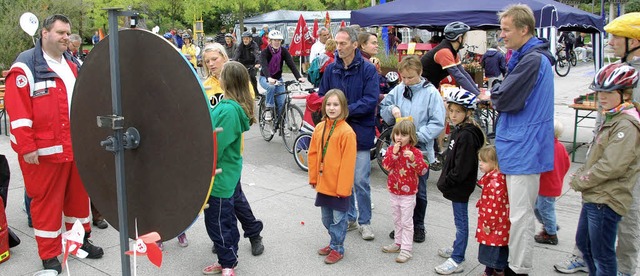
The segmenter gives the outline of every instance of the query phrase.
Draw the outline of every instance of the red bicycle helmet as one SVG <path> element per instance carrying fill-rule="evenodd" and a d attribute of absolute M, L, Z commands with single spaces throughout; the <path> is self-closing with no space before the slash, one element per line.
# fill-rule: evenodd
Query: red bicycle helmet
<path fill-rule="evenodd" d="M 634 67 L 621 63 L 615 63 L 603 67 L 597 72 L 592 83 L 589 88 L 595 91 L 602 91 L 611 92 L 636 87 L 638 80 L 638 73 Z"/>

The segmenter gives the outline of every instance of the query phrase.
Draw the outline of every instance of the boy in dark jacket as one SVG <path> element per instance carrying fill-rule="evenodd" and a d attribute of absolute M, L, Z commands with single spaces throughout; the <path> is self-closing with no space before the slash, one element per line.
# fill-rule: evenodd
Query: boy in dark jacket
<path fill-rule="evenodd" d="M 502 52 L 497 49 L 495 42 L 494 42 L 483 56 L 481 60 L 481 64 L 485 71 L 485 76 L 490 79 L 488 81 L 488 85 L 489 90 L 491 89 L 495 80 L 500 79 L 506 74 L 506 65 L 505 58 Z"/>

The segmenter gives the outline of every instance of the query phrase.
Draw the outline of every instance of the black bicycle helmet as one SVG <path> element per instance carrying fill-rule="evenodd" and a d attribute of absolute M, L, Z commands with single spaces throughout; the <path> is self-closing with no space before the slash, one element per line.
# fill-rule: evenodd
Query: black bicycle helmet
<path fill-rule="evenodd" d="M 450 23 L 446 25 L 444 29 L 445 39 L 450 40 L 448 41 L 453 41 L 457 40 L 460 36 L 464 35 L 466 32 L 470 30 L 470 27 L 466 24 L 462 22 L 458 21 L 455 21 Z"/>

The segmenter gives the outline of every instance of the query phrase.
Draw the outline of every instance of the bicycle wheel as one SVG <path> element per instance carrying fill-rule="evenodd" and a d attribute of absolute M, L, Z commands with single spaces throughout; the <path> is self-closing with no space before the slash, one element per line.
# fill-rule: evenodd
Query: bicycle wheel
<path fill-rule="evenodd" d="M 266 108 L 265 103 L 265 97 L 261 97 L 259 104 L 258 118 L 260 130 L 262 136 L 265 141 L 271 141 L 274 135 L 273 126 L 273 120 L 269 121 L 265 120 L 265 112 Z"/>
<path fill-rule="evenodd" d="M 391 137 L 392 129 L 393 128 L 389 127 L 382 132 L 378 138 L 375 147 L 376 156 L 377 162 L 379 166 L 384 173 L 388 175 L 388 171 L 383 168 L 383 161 L 386 151 L 391 144 Z"/>
<path fill-rule="evenodd" d="M 312 136 L 312 134 L 307 132 L 301 132 L 296 138 L 293 144 L 293 153 L 294 159 L 297 165 L 304 171 L 308 171 L 308 153 Z"/>
<path fill-rule="evenodd" d="M 577 60 L 576 55 L 574 51 L 571 51 L 570 57 L 570 61 L 571 65 L 575 67 L 577 64 Z"/>
<path fill-rule="evenodd" d="M 558 75 L 559 76 L 563 77 L 567 75 L 570 71 L 571 63 L 564 57 L 557 60 L 555 66 L 555 71 Z"/>
<path fill-rule="evenodd" d="M 303 121 L 303 113 L 299 107 L 295 105 L 289 104 L 282 122 L 281 132 L 286 149 L 291 153 L 293 153 L 293 148 L 294 142 L 300 131 L 302 127 Z"/>

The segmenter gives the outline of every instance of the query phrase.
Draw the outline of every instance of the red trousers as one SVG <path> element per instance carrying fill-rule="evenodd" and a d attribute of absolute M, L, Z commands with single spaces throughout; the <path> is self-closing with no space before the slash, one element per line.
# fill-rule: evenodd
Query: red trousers
<path fill-rule="evenodd" d="M 90 205 L 88 195 L 80 178 L 75 162 L 55 163 L 42 162 L 38 165 L 28 164 L 20 157 L 20 165 L 23 175 L 27 194 L 32 200 L 30 206 L 33 226 L 38 248 L 39 257 L 43 260 L 50 259 L 61 254 L 62 250 L 61 240 L 63 212 L 65 225 L 68 231 L 76 220 L 80 220 L 84 227 L 86 233 L 91 233 L 90 218 Z"/>

